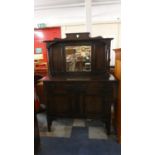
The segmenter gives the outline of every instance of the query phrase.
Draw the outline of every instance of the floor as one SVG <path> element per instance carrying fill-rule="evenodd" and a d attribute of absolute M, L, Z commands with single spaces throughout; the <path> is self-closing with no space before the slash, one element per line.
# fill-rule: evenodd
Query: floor
<path fill-rule="evenodd" d="M 51 132 L 48 132 L 47 129 L 46 114 L 42 113 L 41 114 L 37 114 L 38 123 L 40 132 L 41 142 L 41 148 L 42 148 L 39 155 L 92 155 L 103 155 L 120 155 L 120 145 L 116 143 L 116 138 L 115 134 L 111 134 L 109 137 L 106 133 L 106 132 L 104 123 L 99 120 L 83 119 L 57 119 L 52 123 Z"/>
<path fill-rule="evenodd" d="M 73 135 L 72 134 L 74 131 L 81 132 L 81 130 L 85 130 L 87 133 L 87 138 L 90 139 L 103 139 L 108 140 L 106 139 L 111 139 L 115 141 L 116 141 L 116 136 L 113 134 L 112 133 L 109 137 L 106 133 L 106 131 L 104 123 L 99 120 L 83 119 L 58 119 L 53 121 L 51 129 L 51 132 L 49 132 L 47 131 L 47 127 L 46 114 L 44 113 L 40 113 L 42 114 L 37 114 L 38 123 L 40 132 L 40 136 L 51 137 L 56 137 L 69 138 Z"/>

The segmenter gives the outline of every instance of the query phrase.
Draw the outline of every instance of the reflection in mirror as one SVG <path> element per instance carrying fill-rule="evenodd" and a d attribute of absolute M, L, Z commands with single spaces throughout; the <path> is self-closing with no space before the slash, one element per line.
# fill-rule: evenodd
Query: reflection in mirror
<path fill-rule="evenodd" d="M 67 46 L 65 47 L 66 59 L 66 71 L 69 72 L 90 72 L 91 70 L 91 46 L 87 46 L 89 45 L 85 46 Z"/>

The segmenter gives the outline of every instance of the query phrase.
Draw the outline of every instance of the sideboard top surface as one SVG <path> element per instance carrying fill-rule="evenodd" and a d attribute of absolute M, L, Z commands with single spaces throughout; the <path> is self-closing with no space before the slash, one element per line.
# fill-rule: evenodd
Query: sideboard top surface
<path fill-rule="evenodd" d="M 77 77 L 67 76 L 60 76 L 54 77 L 50 76 L 46 76 L 42 79 L 44 82 L 48 81 L 46 82 L 51 81 L 56 81 L 54 82 L 59 81 L 59 82 L 61 81 L 68 82 L 66 81 L 70 82 L 77 81 L 83 82 L 81 81 L 86 82 L 92 81 L 91 82 L 95 81 L 102 82 L 106 81 L 107 83 L 107 81 L 112 82 L 117 82 L 117 80 L 111 73 L 110 76 L 107 78 L 105 78 L 101 76 L 81 76 Z"/>

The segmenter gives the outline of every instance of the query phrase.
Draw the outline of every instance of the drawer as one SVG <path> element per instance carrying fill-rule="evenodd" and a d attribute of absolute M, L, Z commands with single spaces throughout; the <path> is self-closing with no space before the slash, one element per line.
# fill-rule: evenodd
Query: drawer
<path fill-rule="evenodd" d="M 88 86 L 87 90 L 87 94 L 97 94 L 100 93 L 98 94 L 102 93 L 102 90 L 103 92 L 105 88 L 103 83 L 90 83 Z"/>
<path fill-rule="evenodd" d="M 113 92 L 113 86 L 109 84 L 101 82 L 93 82 L 95 83 L 90 83 L 88 86 L 87 90 L 87 94 L 91 95 L 92 93 L 92 95 L 95 94 L 106 95 L 114 93 Z"/>
<path fill-rule="evenodd" d="M 96 95 L 96 94 L 100 95 L 104 95 L 104 94 L 106 95 L 112 93 L 113 88 L 109 84 L 102 82 L 98 82 L 80 83 L 76 82 L 72 83 L 66 83 L 60 82 L 58 83 L 46 83 L 45 86 L 45 91 L 49 94 L 64 94 L 68 93 L 70 94 L 74 94 L 78 93 L 91 95 L 92 94 Z"/>
<path fill-rule="evenodd" d="M 67 92 L 73 93 L 76 92 L 74 93 L 78 92 L 82 92 L 80 93 L 85 92 L 86 92 L 88 86 L 85 84 L 66 84 L 65 83 L 64 88 Z"/>
<path fill-rule="evenodd" d="M 60 84 L 54 83 L 48 83 L 46 84 L 45 85 L 45 91 L 49 93 L 47 94 L 62 94 L 66 93 L 66 91 L 64 85 L 65 84 L 58 83 Z"/>
<path fill-rule="evenodd" d="M 79 93 L 86 92 L 88 86 L 86 85 L 88 84 L 79 84 L 75 83 L 71 84 L 67 83 L 50 83 L 45 85 L 45 89 L 46 91 L 54 94 L 69 93 Z"/>

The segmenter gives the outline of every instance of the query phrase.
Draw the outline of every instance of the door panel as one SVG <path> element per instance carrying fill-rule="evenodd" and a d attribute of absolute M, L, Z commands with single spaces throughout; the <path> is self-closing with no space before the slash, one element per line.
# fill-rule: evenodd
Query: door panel
<path fill-rule="evenodd" d="M 70 99 L 68 95 L 67 94 L 61 95 L 55 95 L 57 94 L 53 95 L 50 99 L 48 106 L 50 111 L 50 114 L 61 116 L 69 116 L 71 114 L 72 108 L 72 102 L 71 104 Z"/>
<path fill-rule="evenodd" d="M 90 95 L 92 96 L 86 96 L 85 99 L 85 109 L 86 115 L 89 114 L 87 115 L 91 114 L 102 115 L 103 109 L 103 100 L 102 96 Z"/>

